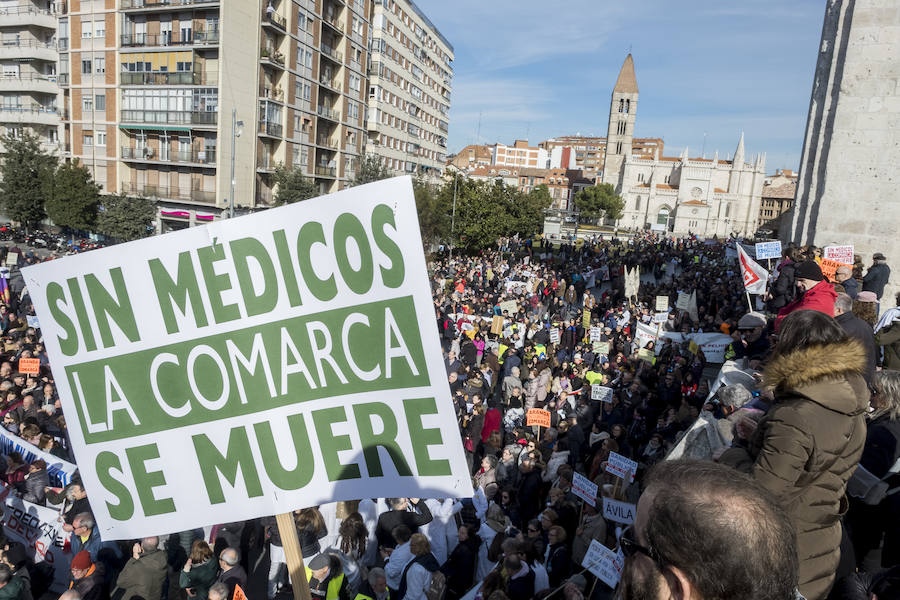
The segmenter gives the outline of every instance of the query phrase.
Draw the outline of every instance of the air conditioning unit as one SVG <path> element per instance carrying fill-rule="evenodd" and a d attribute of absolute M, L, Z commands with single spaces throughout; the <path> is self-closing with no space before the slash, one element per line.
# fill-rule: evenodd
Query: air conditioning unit
<path fill-rule="evenodd" d="M 154 151 L 151 147 L 147 146 L 146 145 L 143 149 L 143 153 L 144 157 L 149 158 L 153 156 L 154 152 Z"/>

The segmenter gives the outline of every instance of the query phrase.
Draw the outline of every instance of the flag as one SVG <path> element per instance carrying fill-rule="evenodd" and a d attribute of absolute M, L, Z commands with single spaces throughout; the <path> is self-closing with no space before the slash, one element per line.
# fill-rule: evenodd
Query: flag
<path fill-rule="evenodd" d="M 638 295 L 640 280 L 640 269 L 638 265 L 634 269 L 629 272 L 627 268 L 625 270 L 625 295 L 630 300 Z"/>
<path fill-rule="evenodd" d="M 740 244 L 737 245 L 740 267 L 744 286 L 748 293 L 757 294 L 764 294 L 766 290 L 766 285 L 768 277 L 768 273 L 766 269 L 757 263 L 751 258 Z"/>
<path fill-rule="evenodd" d="M 1 302 L 9 307 L 10 301 L 10 292 L 7 280 L 5 276 L 0 275 L 0 302 Z"/>
<path fill-rule="evenodd" d="M 692 320 L 697 323 L 699 322 L 699 318 L 697 302 L 696 289 L 691 294 L 687 310 Z"/>

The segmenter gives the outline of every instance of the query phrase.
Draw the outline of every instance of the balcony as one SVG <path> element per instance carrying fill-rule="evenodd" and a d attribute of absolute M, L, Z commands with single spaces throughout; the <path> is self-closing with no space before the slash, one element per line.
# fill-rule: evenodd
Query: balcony
<path fill-rule="evenodd" d="M 0 105 L 0 123 L 26 124 L 57 125 L 60 121 L 60 114 L 56 108 L 52 107 L 45 107 L 38 105 L 34 105 L 29 107 Z"/>
<path fill-rule="evenodd" d="M 56 81 L 56 76 L 49 76 L 33 74 L 15 76 L 7 75 L 0 76 L 0 92 L 24 93 L 29 92 L 33 92 L 49 94 L 57 94 L 59 91 Z"/>
<path fill-rule="evenodd" d="M 220 0 L 120 0 L 120 8 L 123 10 L 130 10 L 134 11 L 141 10 L 169 10 L 174 7 L 202 5 L 216 6 L 220 4 Z"/>
<path fill-rule="evenodd" d="M 268 121 L 260 121 L 258 131 L 259 134 L 279 138 L 282 136 L 283 127 L 281 124 Z"/>
<path fill-rule="evenodd" d="M 205 126 L 215 126 L 217 122 L 217 113 L 208 111 L 164 111 L 136 110 L 121 110 L 121 122 L 127 123 L 167 124 L 180 125 L 191 125 L 200 127 Z"/>
<path fill-rule="evenodd" d="M 260 50 L 260 59 L 262 62 L 270 64 L 279 68 L 284 68 L 284 55 L 278 51 L 263 47 Z"/>
<path fill-rule="evenodd" d="M 32 4 L 23 4 L 0 8 L 0 21 L 4 27 L 15 28 L 23 28 L 31 26 L 53 29 L 57 29 L 58 23 L 57 16 L 50 11 L 37 8 Z"/>
<path fill-rule="evenodd" d="M 336 170 L 334 167 L 320 166 L 315 166 L 315 174 L 317 177 L 321 177 L 336 178 Z"/>
<path fill-rule="evenodd" d="M 57 41 L 57 48 L 59 52 L 63 52 L 68 51 L 69 47 L 69 38 L 59 38 Z"/>
<path fill-rule="evenodd" d="M 266 85 L 260 87 L 260 98 L 264 98 L 270 100 L 282 103 L 284 102 L 284 93 L 283 88 L 279 87 L 265 86 Z"/>
<path fill-rule="evenodd" d="M 184 36 L 178 31 L 161 34 L 148 34 L 144 33 L 126 34 L 120 36 L 120 44 L 122 48 L 157 47 L 202 46 L 208 46 L 219 45 L 219 30 L 206 32 L 200 31 Z"/>
<path fill-rule="evenodd" d="M 188 190 L 180 188 L 151 184 L 145 184 L 130 182 L 123 182 L 121 185 L 121 191 L 127 194 L 138 195 L 162 199 L 186 202 L 195 202 L 207 204 L 215 204 L 216 200 L 216 192 L 199 190 Z"/>
<path fill-rule="evenodd" d="M 319 135 L 317 138 L 317 145 L 331 150 L 337 150 L 338 148 L 337 143 L 332 140 L 329 136 L 325 135 Z"/>
<path fill-rule="evenodd" d="M 56 44 L 49 44 L 32 40 L 4 40 L 0 45 L 0 60 L 8 60 L 18 62 L 27 62 L 32 59 L 47 61 L 55 63 L 58 59 L 58 53 L 56 48 Z M 0 22 L 5 28 L 7 25 L 0 14 Z"/>
<path fill-rule="evenodd" d="M 340 113 L 330 108 L 320 105 L 317 108 L 317 114 L 322 117 L 330 120 L 336 122 L 340 122 Z"/>
<path fill-rule="evenodd" d="M 330 19 L 323 17 L 322 22 L 327 25 L 335 32 L 340 35 L 344 36 L 344 23 L 340 21 L 339 22 L 335 16 Z"/>
<path fill-rule="evenodd" d="M 121 147 L 121 159 L 126 161 L 155 162 L 205 165 L 216 166 L 216 154 L 215 149 L 183 151 L 170 151 L 167 156 L 162 156 L 155 152 L 147 152 L 145 148 L 141 147 Z"/>
<path fill-rule="evenodd" d="M 257 171 L 270 173 L 275 171 L 277 166 L 273 156 L 261 154 L 257 160 Z"/>
<path fill-rule="evenodd" d="M 120 85 L 216 85 L 218 73 L 213 71 L 208 72 L 121 72 L 120 77 Z"/>
<path fill-rule="evenodd" d="M 57 75 L 57 82 L 60 87 L 65 87 L 69 86 L 69 73 L 62 73 Z"/>
<path fill-rule="evenodd" d="M 341 93 L 341 85 L 338 83 L 336 83 L 332 80 L 323 77 L 319 79 L 319 83 L 327 89 L 339 94 Z"/>
<path fill-rule="evenodd" d="M 342 54 L 327 44 L 323 42 L 320 47 L 322 55 L 340 64 L 344 63 Z"/>
<path fill-rule="evenodd" d="M 262 21 L 263 27 L 270 26 L 285 32 L 287 28 L 287 19 L 273 10 L 263 10 Z"/>

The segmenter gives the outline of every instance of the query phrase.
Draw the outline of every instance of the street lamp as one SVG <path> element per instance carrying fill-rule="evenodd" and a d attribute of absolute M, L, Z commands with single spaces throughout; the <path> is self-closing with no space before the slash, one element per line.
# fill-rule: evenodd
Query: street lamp
<path fill-rule="evenodd" d="M 236 120 L 236 109 L 232 108 L 232 136 L 231 159 L 231 189 L 229 201 L 229 218 L 234 218 L 235 202 L 235 162 L 236 140 L 241 135 L 243 126 L 243 121 Z"/>

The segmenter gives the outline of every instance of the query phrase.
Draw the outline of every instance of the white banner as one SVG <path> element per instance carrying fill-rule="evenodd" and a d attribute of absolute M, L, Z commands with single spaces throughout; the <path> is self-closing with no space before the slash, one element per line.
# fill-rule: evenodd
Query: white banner
<path fill-rule="evenodd" d="M 601 327 L 590 327 L 590 342 L 596 342 L 601 341 L 602 333 L 603 331 Z"/>
<path fill-rule="evenodd" d="M 40 319 L 81 474 L 103 539 L 131 539 L 275 514 L 321 503 L 377 496 L 468 497 L 472 492 L 435 326 L 419 323 L 433 308 L 410 177 L 399 177 L 257 213 L 48 262 L 22 269 Z"/>
<path fill-rule="evenodd" d="M 680 344 L 686 341 L 694 341 L 703 351 L 707 361 L 711 363 L 723 363 L 725 360 L 725 353 L 728 347 L 734 341 L 730 336 L 720 333 L 698 333 L 685 335 L 678 332 L 663 332 L 660 337 L 672 339 L 674 344 Z M 656 347 L 656 354 L 659 354 L 664 344 L 659 342 Z"/>
<path fill-rule="evenodd" d="M 22 457 L 25 463 L 29 464 L 40 458 L 47 463 L 47 471 L 52 486 L 59 487 L 64 487 L 70 483 L 74 474 L 78 467 L 51 454 L 43 451 L 3 428 L 0 428 L 0 454 L 6 455 L 13 451 L 18 452 Z"/>
<path fill-rule="evenodd" d="M 70 533 L 62 530 L 63 522 L 58 511 L 53 509 L 27 502 L 10 494 L 4 499 L 3 513 L 1 522 L 5 535 L 12 541 L 20 542 L 29 550 L 31 559 L 36 563 L 44 562 L 53 567 L 54 580 L 50 590 L 59 594 L 66 589 L 71 575 L 69 569 L 72 556 L 63 550 Z M 3 488 L 3 494 L 9 493 L 9 489 Z"/>
<path fill-rule="evenodd" d="M 657 339 L 657 327 L 638 322 L 636 326 L 635 339 L 641 348 L 646 347 L 648 343 Z"/>
<path fill-rule="evenodd" d="M 592 507 L 596 505 L 598 486 L 583 475 L 576 472 L 573 475 L 572 487 L 571 488 L 572 493 L 583 500 Z"/>
<path fill-rule="evenodd" d="M 636 505 L 615 500 L 604 496 L 603 501 L 603 514 L 606 519 L 616 522 L 626 524 L 633 524 L 636 512 Z"/>
<path fill-rule="evenodd" d="M 841 246 L 828 246 L 823 249 L 823 257 L 826 259 L 832 260 L 839 263 L 850 265 L 854 264 L 854 245 L 843 245 Z"/>
<path fill-rule="evenodd" d="M 690 294 L 683 292 L 679 292 L 676 304 L 676 308 L 680 310 L 687 310 L 690 302 Z"/>
<path fill-rule="evenodd" d="M 768 274 L 766 269 L 752 260 L 744 249 L 742 245 L 738 245 L 739 260 L 744 286 L 747 291 L 752 294 L 764 294 L 766 291 L 766 285 Z"/>

